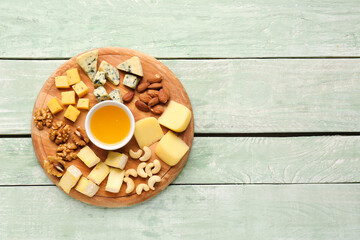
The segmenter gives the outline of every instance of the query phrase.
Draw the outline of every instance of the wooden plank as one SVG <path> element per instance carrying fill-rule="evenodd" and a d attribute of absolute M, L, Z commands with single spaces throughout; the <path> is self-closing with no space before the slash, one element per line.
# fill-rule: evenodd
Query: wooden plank
<path fill-rule="evenodd" d="M 334 0 L 315 2 L 310 0 L 300 1 L 277 0 L 273 1 L 256 0 L 236 1 L 219 1 L 200 0 L 195 2 L 190 0 L 164 1 L 86 1 L 79 0 L 68 2 L 20 1 L 2 0 L 0 4 L 0 50 L 0 56 L 5 58 L 18 57 L 32 58 L 37 57 L 70 57 L 86 50 L 97 47 L 113 46 L 126 47 L 142 51 L 156 57 L 238 57 L 311 56 L 360 56 L 359 24 L 360 18 L 357 0 L 339 1 Z"/>
<path fill-rule="evenodd" d="M 189 158 L 184 168 L 174 182 L 175 184 L 228 183 L 324 183 L 347 182 L 360 182 L 360 137 L 354 136 L 345 137 L 336 136 L 330 137 L 307 137 L 285 138 L 196 138 Z M 43 172 L 35 157 L 30 139 L 9 139 L 1 138 L 0 143 L 0 151 L 4 160 L 2 164 L 2 173 L 0 177 L 0 185 L 53 184 Z"/>
<path fill-rule="evenodd" d="M 195 119 L 195 133 L 210 133 L 223 132 L 227 133 L 272 132 L 301 132 L 336 131 L 360 131 L 360 121 L 356 121 L 360 115 L 360 86 L 357 81 L 360 77 L 360 59 L 330 59 L 252 60 L 244 59 L 242 60 L 163 60 L 182 82 L 188 93 L 193 107 Z M 0 65 L 0 86 L 0 107 L 1 111 L 0 120 L 0 134 L 29 134 L 31 113 L 36 97 L 45 81 L 55 69 L 65 61 L 9 61 L 1 60 Z"/>
<path fill-rule="evenodd" d="M 149 201 L 131 207 L 115 209 L 106 209 L 87 205 L 69 197 L 53 186 L 33 187 L 14 187 L 0 188 L 0 200 L 1 204 L 0 217 L 5 220 L 0 222 L 0 236 L 4 239 L 86 239 L 103 238 L 105 232 L 108 239 L 126 238 L 133 239 L 193 239 L 197 238 L 206 239 L 292 239 L 296 240 L 319 239 L 360 239 L 360 185 L 270 185 L 262 186 L 256 185 L 234 186 L 171 186 Z"/>

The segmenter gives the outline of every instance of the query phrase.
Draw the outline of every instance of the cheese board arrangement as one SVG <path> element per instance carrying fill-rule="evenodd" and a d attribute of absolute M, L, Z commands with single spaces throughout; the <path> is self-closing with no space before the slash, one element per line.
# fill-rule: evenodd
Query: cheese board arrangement
<path fill-rule="evenodd" d="M 191 103 L 185 89 L 170 69 L 156 59 L 141 52 L 129 49 L 110 47 L 90 50 L 73 57 L 60 66 L 46 81 L 39 93 L 34 106 L 31 133 L 35 153 L 40 164 L 47 176 L 64 192 L 74 198 L 89 204 L 106 207 L 121 207 L 140 203 L 156 195 L 168 186 L 182 170 L 189 156 L 194 136 L 194 120 Z"/>

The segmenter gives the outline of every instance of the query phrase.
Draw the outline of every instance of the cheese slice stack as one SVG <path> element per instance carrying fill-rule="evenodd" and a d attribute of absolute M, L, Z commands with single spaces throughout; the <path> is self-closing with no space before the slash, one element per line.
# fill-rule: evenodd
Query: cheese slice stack
<path fill-rule="evenodd" d="M 83 54 L 76 58 L 76 60 L 79 65 L 87 74 L 91 80 L 93 80 L 96 72 L 98 55 L 98 50 L 94 50 Z"/>
<path fill-rule="evenodd" d="M 70 191 L 74 186 L 75 186 L 82 174 L 82 173 L 78 168 L 73 165 L 71 165 L 71 166 L 67 168 L 67 170 L 60 180 L 59 185 L 68 195 Z"/>

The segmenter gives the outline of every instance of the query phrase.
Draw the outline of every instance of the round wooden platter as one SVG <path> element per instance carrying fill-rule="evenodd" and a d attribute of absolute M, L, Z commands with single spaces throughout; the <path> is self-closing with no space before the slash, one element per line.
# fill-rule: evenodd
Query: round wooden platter
<path fill-rule="evenodd" d="M 188 158 L 193 141 L 194 131 L 194 120 L 192 116 L 189 126 L 183 133 L 176 133 L 190 148 L 178 164 L 172 167 L 161 161 L 161 170 L 157 175 L 162 177 L 161 182 L 155 185 L 155 190 L 151 190 L 138 195 L 134 192 L 125 194 L 126 184 L 122 184 L 120 192 L 116 194 L 105 191 L 105 187 L 107 182 L 107 178 L 100 184 L 100 188 L 94 197 L 90 198 L 80 193 L 73 188 L 69 195 L 83 202 L 94 205 L 106 207 L 118 207 L 127 206 L 142 202 L 154 196 L 163 190 L 173 181 L 183 168 Z M 98 48 L 99 53 L 97 67 L 104 60 L 116 67 L 117 65 L 133 56 L 138 56 L 141 60 L 144 76 L 141 83 L 152 77 L 157 73 L 163 77 L 162 85 L 170 91 L 170 99 L 182 104 L 192 110 L 191 104 L 185 89 L 173 73 L 163 64 L 154 58 L 138 51 L 122 48 Z M 97 102 L 93 94 L 93 84 L 84 71 L 80 68 L 76 62 L 76 55 L 58 68 L 47 80 L 40 91 L 34 106 L 33 115 L 36 109 L 44 108 L 49 100 L 55 96 L 61 101 L 61 92 L 73 90 L 71 89 L 56 89 L 54 80 L 56 76 L 66 76 L 66 70 L 73 68 L 78 68 L 81 79 L 89 89 L 89 93 L 84 97 L 90 99 L 90 107 L 94 106 Z M 46 127 L 42 130 L 37 129 L 32 121 L 31 133 L 34 149 L 38 160 L 42 168 L 44 169 L 44 160 L 49 156 L 55 156 L 57 145 L 49 139 L 49 129 Z M 83 127 L 88 110 L 82 110 L 80 115 L 75 123 L 68 120 L 63 116 L 67 106 L 64 106 L 64 110 L 54 115 L 54 121 L 62 121 L 71 126 L 72 131 L 78 126 Z M 136 121 L 148 117 L 160 117 L 150 112 L 143 112 L 138 110 L 135 106 L 135 101 L 139 98 L 139 93 L 135 91 L 135 96 L 131 102 L 126 104 L 132 112 Z M 125 73 L 119 70 L 120 76 L 120 84 L 117 86 L 112 85 L 108 80 L 104 86 L 109 94 L 113 89 L 119 89 L 122 95 L 131 90 L 122 84 Z M 87 177 L 91 170 L 80 159 L 76 159 L 70 162 L 66 162 L 66 168 L 71 165 L 74 165 L 82 171 L 84 177 Z M 130 149 L 137 150 L 139 148 L 134 138 L 124 147 L 116 151 L 128 154 Z M 100 149 L 90 142 L 89 146 L 104 162 L 107 156 L 108 151 Z M 125 169 L 136 168 L 140 161 L 132 159 L 130 157 Z M 147 183 L 148 178 L 144 179 L 138 176 L 137 178 L 133 178 L 136 186 L 141 183 Z M 157 157 L 154 152 L 157 142 L 150 146 L 152 150 L 152 157 L 147 163 L 153 162 Z M 60 178 L 48 174 L 45 169 L 47 175 L 57 186 Z M 162 127 L 164 134 L 169 130 Z"/>

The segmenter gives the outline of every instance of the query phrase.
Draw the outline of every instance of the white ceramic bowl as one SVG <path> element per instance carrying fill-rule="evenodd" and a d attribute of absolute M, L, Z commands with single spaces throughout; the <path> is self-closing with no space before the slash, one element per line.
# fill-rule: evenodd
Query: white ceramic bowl
<path fill-rule="evenodd" d="M 88 113 L 85 120 L 85 129 L 88 136 L 92 143 L 93 143 L 100 148 L 107 150 L 115 150 L 120 148 L 126 145 L 131 139 L 134 133 L 135 126 L 135 122 L 133 114 L 127 106 L 119 102 L 111 100 L 108 100 L 101 102 L 92 107 Z M 105 106 L 109 106 L 109 105 L 118 107 L 124 110 L 128 116 L 130 120 L 130 130 L 128 134 L 122 141 L 115 144 L 106 144 L 96 139 L 93 135 L 90 128 L 90 122 L 93 115 L 97 110 Z"/>

